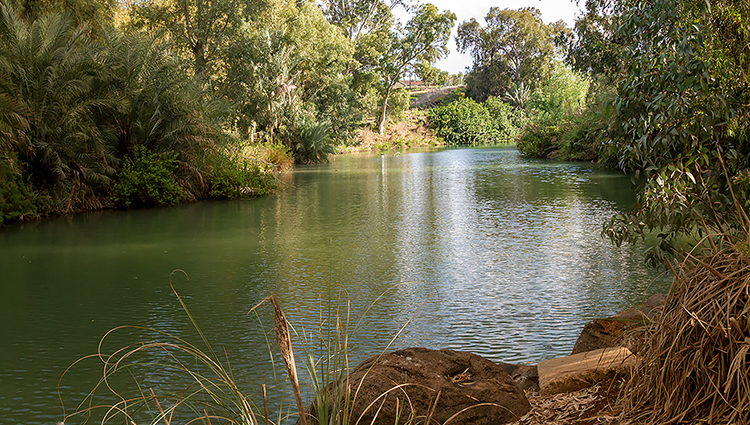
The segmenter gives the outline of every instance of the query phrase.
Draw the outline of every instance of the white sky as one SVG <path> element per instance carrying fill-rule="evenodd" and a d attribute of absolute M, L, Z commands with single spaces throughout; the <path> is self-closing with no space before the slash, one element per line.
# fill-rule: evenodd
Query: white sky
<path fill-rule="evenodd" d="M 577 5 L 575 0 L 448 0 L 422 0 L 422 2 L 434 4 L 440 11 L 449 10 L 457 15 L 457 22 L 453 30 L 449 45 L 450 53 L 448 57 L 436 63 L 436 67 L 447 71 L 453 75 L 464 71 L 473 64 L 470 54 L 459 54 L 456 50 L 455 38 L 457 25 L 474 18 L 481 24 L 485 25 L 484 18 L 491 7 L 518 9 L 524 7 L 535 7 L 541 11 L 543 21 L 547 24 L 563 19 L 571 29 L 575 21 L 575 17 L 579 15 L 581 10 Z M 394 11 L 401 21 L 405 23 L 408 17 L 404 11 Z"/>

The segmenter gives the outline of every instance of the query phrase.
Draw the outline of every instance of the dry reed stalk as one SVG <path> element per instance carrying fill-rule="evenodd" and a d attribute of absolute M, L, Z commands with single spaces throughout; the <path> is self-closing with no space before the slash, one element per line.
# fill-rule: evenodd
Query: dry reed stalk
<path fill-rule="evenodd" d="M 626 415 L 623 419 L 643 421 L 648 424 L 697 423 L 750 425 L 750 257 L 731 248 L 699 258 L 688 256 L 677 268 L 672 288 L 663 312 L 657 321 L 650 325 L 639 352 L 641 359 L 618 403 Z"/>
<path fill-rule="evenodd" d="M 165 425 L 170 425 L 170 422 L 166 415 L 165 415 L 163 410 L 152 388 L 149 388 L 150 393 L 157 406 L 159 412 L 165 423 Z"/>
<path fill-rule="evenodd" d="M 269 418 L 267 401 L 267 397 L 266 384 L 263 384 L 262 387 L 263 397 L 264 417 L 265 425 L 269 425 Z"/>
<path fill-rule="evenodd" d="M 275 295 L 271 295 L 263 300 L 250 310 L 250 312 L 267 301 L 271 302 L 274 308 L 274 318 L 276 338 L 277 344 L 281 355 L 285 363 L 288 375 L 290 379 L 292 386 L 299 414 L 299 420 L 301 425 L 307 425 L 304 407 L 302 401 L 299 383 L 287 320 L 277 301 Z"/>

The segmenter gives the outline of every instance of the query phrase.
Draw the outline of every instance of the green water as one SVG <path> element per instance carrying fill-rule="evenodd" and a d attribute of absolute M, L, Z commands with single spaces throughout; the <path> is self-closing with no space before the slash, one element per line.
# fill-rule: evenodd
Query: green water
<path fill-rule="evenodd" d="M 276 196 L 248 201 L 198 203 L 171 208 L 125 212 L 105 212 L 6 227 L 0 231 L 0 424 L 52 424 L 63 419 L 56 388 L 61 374 L 74 360 L 96 351 L 98 341 L 109 329 L 122 325 L 144 325 L 190 338 L 195 337 L 167 282 L 173 269 L 184 269 L 190 280 L 175 274 L 172 280 L 215 346 L 228 352 L 237 381 L 255 395 L 262 383 L 274 383 L 264 331 L 249 310 L 268 294 L 276 294 L 290 321 L 299 328 L 314 329 L 329 299 L 350 299 L 355 317 L 383 293 L 353 338 L 352 361 L 356 363 L 382 350 L 401 326 L 415 316 L 392 348 L 419 346 L 468 350 L 502 362 L 534 362 L 569 353 L 583 324 L 591 318 L 609 315 L 666 289 L 667 281 L 643 266 L 643 246 L 616 248 L 600 237 L 601 226 L 615 211 L 627 209 L 634 200 L 628 177 L 579 163 L 554 163 L 522 159 L 514 149 L 463 149 L 381 156 L 350 156 L 335 158 L 331 164 L 298 168 L 284 178 L 291 187 Z M 92 362 L 81 365 L 61 383 L 66 404 L 88 391 L 102 365 Z M 180 380 L 156 371 L 143 378 L 147 387 Z M 273 327 L 269 308 L 260 309 L 266 332 Z M 134 342 L 127 333 L 113 339 L 109 346 Z"/>

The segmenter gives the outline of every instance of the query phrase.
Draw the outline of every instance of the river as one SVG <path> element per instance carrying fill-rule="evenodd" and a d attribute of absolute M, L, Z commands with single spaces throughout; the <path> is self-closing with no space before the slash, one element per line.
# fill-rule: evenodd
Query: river
<path fill-rule="evenodd" d="M 353 332 L 349 356 L 354 364 L 385 349 L 419 346 L 473 351 L 496 361 L 533 363 L 569 353 L 584 323 L 594 317 L 607 316 L 668 288 L 668 279 L 646 268 L 642 260 L 646 245 L 616 247 L 600 236 L 602 224 L 618 211 L 629 209 L 634 199 L 629 177 L 582 163 L 562 163 L 523 159 L 512 147 L 438 150 L 392 155 L 353 155 L 334 158 L 330 164 L 298 167 L 283 178 L 288 188 L 277 195 L 255 200 L 187 204 L 176 207 L 122 212 L 110 211 L 39 221 L 0 229 L 0 424 L 53 424 L 63 419 L 57 389 L 61 374 L 78 358 L 96 352 L 99 340 L 109 329 L 126 324 L 150 327 L 199 342 L 169 285 L 169 277 L 215 348 L 230 360 L 237 382 L 256 395 L 262 382 L 271 385 L 284 367 L 272 366 L 266 341 L 273 325 L 270 307 L 258 308 L 258 317 L 247 312 L 267 295 L 274 293 L 297 331 L 311 332 L 329 316 L 333 304 L 350 305 Z M 102 367 L 95 359 L 76 366 L 61 382 L 67 410 L 92 387 Z M 179 384 L 182 377 L 155 369 L 140 379 L 145 388 L 169 381 Z M 134 332 L 124 331 L 104 344 L 110 351 L 135 340 Z M 354 323 L 373 304 L 356 331 Z M 397 339 L 391 338 L 408 323 Z"/>

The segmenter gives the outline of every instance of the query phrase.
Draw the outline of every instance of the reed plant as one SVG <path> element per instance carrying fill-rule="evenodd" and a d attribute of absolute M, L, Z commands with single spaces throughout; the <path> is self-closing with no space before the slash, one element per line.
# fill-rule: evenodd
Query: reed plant
<path fill-rule="evenodd" d="M 275 296 L 267 297 L 248 312 L 258 314 L 258 308 L 265 303 L 272 304 L 277 348 L 285 364 L 297 411 L 291 414 L 283 401 L 285 394 L 273 394 L 283 399 L 274 418 L 269 414 L 267 387 L 263 384 L 262 403 L 256 403 L 234 377 L 228 354 L 216 352 L 173 284 L 170 275 L 170 287 L 198 337 L 199 343 L 195 344 L 182 337 L 148 327 L 123 326 L 112 329 L 101 338 L 96 353 L 80 359 L 67 368 L 60 380 L 58 391 L 63 408 L 63 424 L 86 423 L 138 425 L 145 423 L 153 425 L 199 424 L 248 425 L 277 425 L 289 423 L 296 417 L 298 424 L 352 425 L 362 423 L 362 417 L 352 417 L 351 407 L 357 399 L 359 388 L 348 385 L 347 379 L 350 369 L 349 359 L 352 334 L 363 325 L 366 315 L 386 293 L 371 303 L 357 321 L 352 323 L 350 301 L 328 304 L 325 316 L 322 312 L 318 328 L 312 331 L 291 327 Z M 97 383 L 73 409 L 68 409 L 62 395 L 63 381 L 80 363 L 94 359 L 101 363 L 102 371 Z M 405 414 L 395 422 L 409 424 L 424 423 L 424 417 L 417 417 L 408 406 L 408 395 L 399 384 L 369 403 L 366 410 L 374 422 L 378 416 L 378 408 L 390 393 L 399 391 L 406 401 L 401 409 Z M 310 381 L 311 399 L 306 409 L 292 343 L 293 336 L 300 340 L 305 362 L 305 372 Z M 103 347 L 113 334 L 125 331 L 154 336 L 125 346 L 107 354 Z M 385 353 L 418 312 L 421 306 L 396 333 L 380 354 Z M 167 382 L 149 386 L 143 374 L 153 374 Z M 176 390 L 169 391 L 158 387 L 169 387 L 170 381 L 185 382 Z M 172 273 L 181 273 L 188 275 L 180 269 Z"/>
<path fill-rule="evenodd" d="M 735 182 L 730 182 L 730 193 L 735 209 L 732 220 L 717 222 L 719 231 L 707 234 L 696 246 L 668 264 L 674 275 L 673 283 L 662 314 L 648 328 L 641 347 L 636 347 L 640 360 L 619 400 L 625 423 L 665 424 L 696 423 L 750 425 L 750 220 L 733 187 Z"/>

